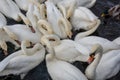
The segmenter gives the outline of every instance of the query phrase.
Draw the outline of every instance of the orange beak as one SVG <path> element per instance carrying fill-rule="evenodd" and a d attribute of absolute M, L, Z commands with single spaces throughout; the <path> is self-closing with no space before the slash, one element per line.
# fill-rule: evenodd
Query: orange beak
<path fill-rule="evenodd" d="M 88 64 L 92 63 L 94 59 L 94 55 L 90 56 L 87 62 L 88 62 Z"/>

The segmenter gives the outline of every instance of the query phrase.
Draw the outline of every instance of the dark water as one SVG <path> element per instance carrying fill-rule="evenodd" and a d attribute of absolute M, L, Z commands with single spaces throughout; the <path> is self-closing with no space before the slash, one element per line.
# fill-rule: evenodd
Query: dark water
<path fill-rule="evenodd" d="M 120 21 L 115 20 L 114 18 L 110 18 L 104 19 L 100 17 L 101 13 L 113 6 L 119 3 L 120 5 L 120 0 L 97 0 L 97 1 L 94 7 L 91 8 L 92 11 L 98 16 L 99 16 L 102 22 L 102 23 L 95 33 L 93 35 L 101 36 L 102 37 L 106 38 L 110 40 L 112 40 L 118 37 L 119 35 L 120 37 Z M 44 61 L 36 67 L 30 71 L 29 72 L 25 77 L 23 80 L 49 80 L 47 79 L 51 80 L 49 74 L 48 74 L 45 61 Z M 10 75 L 8 76 L 0 77 L 0 80 L 21 80 L 19 75 L 17 76 Z M 78 68 L 84 73 L 85 69 L 87 65 L 86 63 L 85 63 L 76 62 L 72 64 L 74 65 Z M 12 43 L 7 43 L 8 45 L 8 50 L 9 54 L 13 53 L 15 51 L 14 49 L 14 45 L 10 44 Z M 120 71 L 117 75 L 110 79 L 107 80 L 120 80 Z M 8 25 L 14 24 L 19 23 L 12 20 L 7 18 L 8 22 Z M 0 48 L 0 61 L 6 57 L 6 56 L 3 55 L 3 52 Z M 24 22 L 18 22 L 21 24 Z M 74 32 L 75 35 L 78 32 Z"/>

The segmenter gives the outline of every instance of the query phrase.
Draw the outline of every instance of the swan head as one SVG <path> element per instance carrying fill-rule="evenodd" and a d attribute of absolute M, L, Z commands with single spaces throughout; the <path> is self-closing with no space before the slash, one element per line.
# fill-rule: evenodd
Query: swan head
<path fill-rule="evenodd" d="M 30 47 L 31 46 L 31 42 L 29 40 L 25 40 L 23 41 L 22 41 L 21 45 L 21 49 L 25 55 L 29 55 L 28 52 L 27 48 L 25 47 Z"/>
<path fill-rule="evenodd" d="M 50 53 L 46 55 L 46 61 L 48 62 L 53 60 L 54 55 Z"/>
<path fill-rule="evenodd" d="M 44 45 L 46 45 L 50 43 L 52 46 L 55 46 L 60 44 L 60 38 L 58 36 L 54 35 L 50 34 L 52 35 L 44 35 L 41 39 L 41 43 Z"/>
<path fill-rule="evenodd" d="M 96 69 L 101 59 L 103 53 L 103 49 L 101 45 L 99 47 L 95 52 L 94 60 L 93 60 L 91 64 L 89 64 L 85 71 L 85 75 L 89 78 L 88 79 L 94 80 L 92 79 L 95 79 L 96 75 Z"/>
<path fill-rule="evenodd" d="M 23 42 L 22 40 L 21 47 L 26 46 L 26 47 L 30 47 L 32 43 L 28 40 L 24 40 Z"/>
<path fill-rule="evenodd" d="M 39 20 L 38 23 L 38 28 L 41 33 L 45 35 L 48 34 L 53 34 L 53 30 L 50 24 L 45 20 Z"/>
<path fill-rule="evenodd" d="M 33 48 L 34 49 L 34 53 L 35 52 L 39 51 L 44 48 L 40 43 L 36 43 Z"/>

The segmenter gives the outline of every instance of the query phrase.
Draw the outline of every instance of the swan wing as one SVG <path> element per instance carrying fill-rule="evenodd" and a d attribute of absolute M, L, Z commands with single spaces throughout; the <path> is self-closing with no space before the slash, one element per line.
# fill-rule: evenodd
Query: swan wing
<path fill-rule="evenodd" d="M 66 62 L 57 60 L 49 63 L 47 63 L 47 65 L 48 71 L 51 76 L 53 80 L 87 80 L 87 79 L 82 72 L 77 69 L 77 68 Z"/>

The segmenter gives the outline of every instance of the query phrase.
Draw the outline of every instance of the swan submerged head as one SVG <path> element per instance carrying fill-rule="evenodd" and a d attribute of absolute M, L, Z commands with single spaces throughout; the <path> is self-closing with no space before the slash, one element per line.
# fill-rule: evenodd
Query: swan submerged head
<path fill-rule="evenodd" d="M 24 40 L 23 42 L 22 40 L 21 49 L 22 50 L 24 54 L 29 56 L 32 55 L 38 51 L 39 51 L 44 47 L 39 43 L 37 43 L 33 46 L 32 43 L 30 41 L 26 40 Z M 26 48 L 28 47 L 31 47 L 32 46 L 34 47 L 30 48 Z"/>

